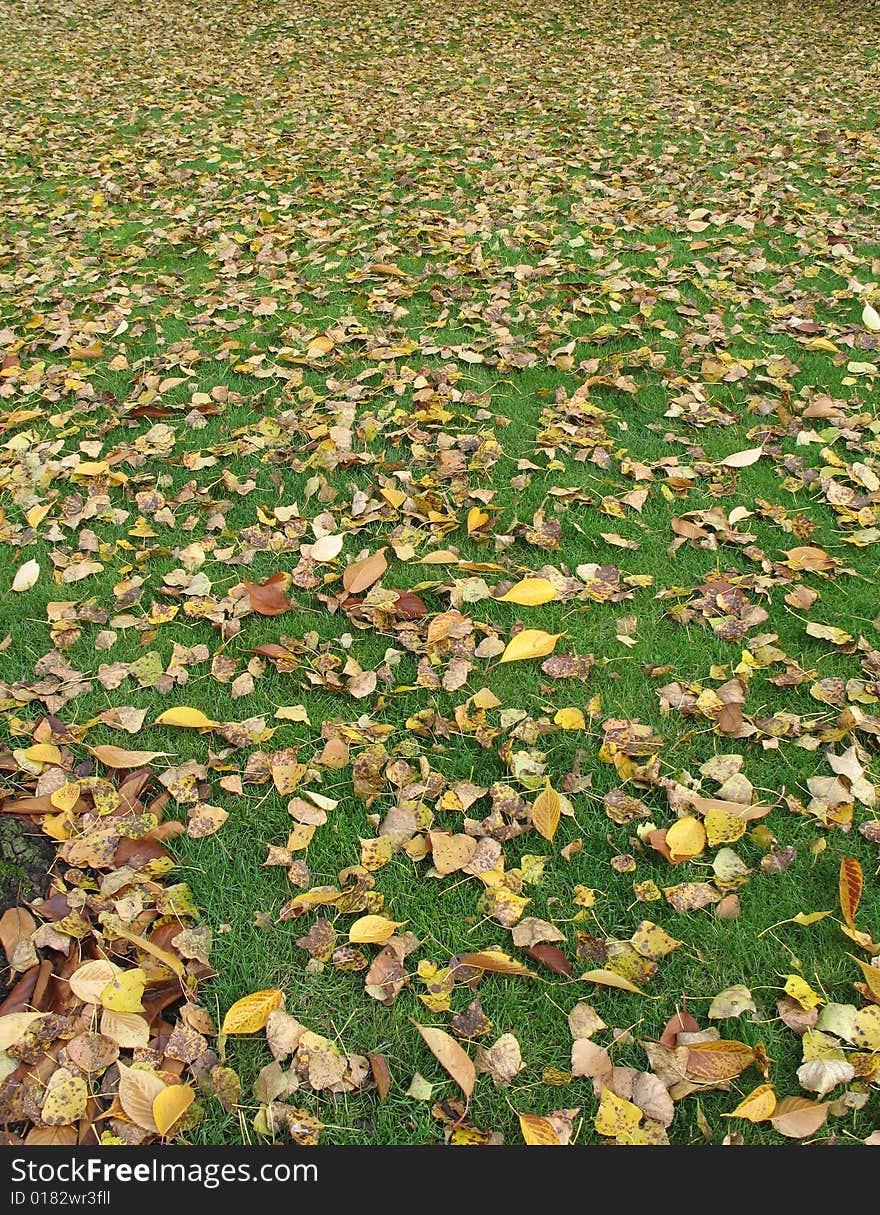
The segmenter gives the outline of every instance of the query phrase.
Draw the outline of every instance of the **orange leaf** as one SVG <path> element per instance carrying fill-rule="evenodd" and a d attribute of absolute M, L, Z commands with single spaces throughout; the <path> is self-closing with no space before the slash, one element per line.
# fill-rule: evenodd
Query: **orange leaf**
<path fill-rule="evenodd" d="M 859 861 L 853 858 L 843 857 L 841 861 L 839 880 L 839 892 L 841 909 L 844 920 L 848 927 L 855 929 L 854 918 L 860 902 L 863 888 L 863 874 Z"/>

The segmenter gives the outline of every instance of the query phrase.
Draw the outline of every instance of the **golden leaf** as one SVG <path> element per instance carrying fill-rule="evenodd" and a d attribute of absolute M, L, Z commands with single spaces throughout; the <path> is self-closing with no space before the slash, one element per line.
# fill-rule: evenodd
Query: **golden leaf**
<path fill-rule="evenodd" d="M 380 915 L 364 915 L 354 922 L 349 929 L 349 942 L 359 944 L 381 944 L 387 942 L 394 934 L 397 928 L 401 927 L 405 922 L 395 922 Z"/>
<path fill-rule="evenodd" d="M 176 1084 L 167 1086 L 155 1096 L 152 1105 L 152 1114 L 159 1134 L 165 1136 L 171 1128 L 190 1107 L 195 1097 L 193 1089 L 188 1084 Z"/>
<path fill-rule="evenodd" d="M 143 1011 L 142 998 L 147 979 L 145 972 L 138 967 L 120 973 L 107 983 L 100 995 L 100 1002 L 105 1009 L 120 1013 L 137 1013 Z"/>
<path fill-rule="evenodd" d="M 841 860 L 839 878 L 839 890 L 840 904 L 843 918 L 848 927 L 855 929 L 854 918 L 861 900 L 863 885 L 863 874 L 859 861 L 853 858 L 843 857 Z"/>
<path fill-rule="evenodd" d="M 522 629 L 507 645 L 499 660 L 500 664 L 543 657 L 553 652 L 558 639 L 562 634 L 551 634 L 542 630 L 528 629 Z"/>
<path fill-rule="evenodd" d="M 548 1119 L 536 1115 L 519 1113 L 518 1117 L 524 1141 L 527 1145 L 546 1146 L 560 1146 L 559 1137 L 555 1129 Z"/>
<path fill-rule="evenodd" d="M 538 606 L 559 598 L 556 586 L 547 579 L 537 577 L 523 579 L 512 587 L 503 595 L 497 598 L 499 602 L 509 602 L 523 606 Z"/>
<path fill-rule="evenodd" d="M 589 981 L 598 985 L 611 987 L 645 996 L 647 993 L 621 975 L 613 971 L 602 969 L 598 969 L 586 972 L 579 977 L 583 981 Z"/>
<path fill-rule="evenodd" d="M 539 794 L 532 806 L 532 824 L 541 836 L 549 841 L 553 839 L 559 824 L 561 812 L 561 802 L 558 794 L 547 779 L 544 790 Z"/>
<path fill-rule="evenodd" d="M 603 1084 L 599 1108 L 594 1121 L 595 1128 L 600 1135 L 620 1139 L 625 1139 L 634 1132 L 642 1117 L 642 1112 L 638 1106 L 618 1096 L 609 1088 Z"/>
<path fill-rule="evenodd" d="M 262 1030 L 266 1025 L 270 1014 L 281 1006 L 283 999 L 283 992 L 278 989 L 263 989 L 240 999 L 231 1006 L 224 1017 L 220 1032 L 225 1035 L 232 1034 L 251 1034 Z"/>
<path fill-rule="evenodd" d="M 742 1118 L 754 1123 L 766 1121 L 772 1117 L 777 1107 L 777 1099 L 772 1085 L 765 1083 L 754 1088 L 731 1112 L 721 1115 L 727 1118 Z"/>
<path fill-rule="evenodd" d="M 478 967 L 485 971 L 501 974 L 528 977 L 537 977 L 533 972 L 503 951 L 499 949 L 488 949 L 477 952 L 460 955 L 458 961 L 461 966 L 467 966 Z"/>
<path fill-rule="evenodd" d="M 154 724 L 196 729 L 209 729 L 218 724 L 197 709 L 185 706 L 180 706 L 165 710 L 155 720 Z"/>
<path fill-rule="evenodd" d="M 586 721 L 582 710 L 575 707 L 566 707 L 558 710 L 554 716 L 554 723 L 564 730 L 582 730 L 586 728 Z"/>
<path fill-rule="evenodd" d="M 690 816 L 686 816 L 679 819 L 666 831 L 665 842 L 673 861 L 690 859 L 701 854 L 706 844 L 706 833 L 705 829 L 700 821 Z"/>

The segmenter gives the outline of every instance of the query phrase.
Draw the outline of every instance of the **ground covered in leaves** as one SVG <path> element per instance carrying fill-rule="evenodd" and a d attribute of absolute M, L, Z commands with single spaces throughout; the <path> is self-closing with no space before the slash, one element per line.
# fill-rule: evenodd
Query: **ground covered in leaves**
<path fill-rule="evenodd" d="M 0 116 L 0 769 L 6 908 L 0 923 L 10 994 L 0 1009 L 0 1116 L 9 1142 L 522 1143 L 876 1142 L 880 1076 L 878 900 L 880 421 L 880 276 L 876 10 L 807 2 L 575 4 L 393 3 L 24 0 L 4 6 Z M 15 866 L 49 840 L 54 857 L 41 897 Z"/>

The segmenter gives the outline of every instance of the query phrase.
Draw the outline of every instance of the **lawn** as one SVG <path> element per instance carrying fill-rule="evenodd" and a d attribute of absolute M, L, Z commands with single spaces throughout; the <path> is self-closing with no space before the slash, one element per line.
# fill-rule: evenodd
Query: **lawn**
<path fill-rule="evenodd" d="M 14 1141 L 254 1143 L 270 1138 L 336 1144 L 863 1141 L 878 1133 L 880 1058 L 878 843 L 880 440 L 880 162 L 877 10 L 822 3 L 519 3 L 157 2 L 1 1 L 0 210 L 0 809 L 58 842 L 48 896 L 0 920 L 13 994 L 0 1019 L 0 1115 Z"/>

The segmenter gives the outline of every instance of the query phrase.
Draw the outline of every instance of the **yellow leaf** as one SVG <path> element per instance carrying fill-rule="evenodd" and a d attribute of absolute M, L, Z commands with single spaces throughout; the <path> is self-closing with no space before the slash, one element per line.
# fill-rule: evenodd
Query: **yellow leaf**
<path fill-rule="evenodd" d="M 46 517 L 52 507 L 51 503 L 32 507 L 26 514 L 27 523 L 30 528 L 36 528 L 41 521 Z"/>
<path fill-rule="evenodd" d="M 478 967 L 485 971 L 501 974 L 536 978 L 534 973 L 502 950 L 498 949 L 487 949 L 472 953 L 459 955 L 458 965 L 469 967 Z"/>
<path fill-rule="evenodd" d="M 644 920 L 638 927 L 631 938 L 631 943 L 636 952 L 642 957 L 652 961 L 658 961 L 680 947 L 682 942 L 670 936 L 658 925 L 650 921 Z"/>
<path fill-rule="evenodd" d="M 79 799 L 80 795 L 80 786 L 78 782 L 69 782 L 54 791 L 50 796 L 50 800 L 53 806 L 60 811 L 69 811 L 75 806 Z"/>
<path fill-rule="evenodd" d="M 566 707 L 558 710 L 554 717 L 554 723 L 564 730 L 582 730 L 586 728 L 586 723 L 584 715 L 581 709 L 574 707 Z"/>
<path fill-rule="evenodd" d="M 557 1146 L 561 1144 L 558 1135 L 552 1124 L 545 1118 L 530 1114 L 518 1114 L 522 1135 L 526 1145 L 548 1146 Z"/>
<path fill-rule="evenodd" d="M 538 606 L 559 598 L 556 586 L 546 578 L 524 578 L 508 590 L 504 595 L 499 597 L 498 602 L 509 602 L 524 606 Z"/>
<path fill-rule="evenodd" d="M 78 1120 L 85 1114 L 89 1095 L 87 1083 L 83 1077 L 75 1074 L 63 1066 L 52 1075 L 44 1097 L 41 1109 L 42 1122 L 50 1126 L 68 1125 Z"/>
<path fill-rule="evenodd" d="M 122 972 L 114 977 L 101 992 L 100 1002 L 105 1009 L 120 1013 L 138 1013 L 143 1011 L 142 999 L 147 977 L 144 971 L 138 967 Z"/>
<path fill-rule="evenodd" d="M 130 931 L 123 923 L 118 916 L 103 912 L 101 919 L 105 926 L 111 933 L 124 939 L 135 945 L 139 949 L 153 957 L 171 970 L 178 978 L 182 978 L 185 972 L 185 968 L 179 957 L 160 947 L 147 938 Z"/>
<path fill-rule="evenodd" d="M 874 999 L 880 1002 L 880 969 L 873 966 L 852 955 L 848 955 L 853 959 L 862 970 L 866 984 Z"/>
<path fill-rule="evenodd" d="M 642 1112 L 638 1106 L 618 1096 L 609 1088 L 603 1085 L 599 1108 L 594 1121 L 595 1128 L 600 1135 L 613 1138 L 624 1139 L 633 1133 L 641 1120 Z"/>
<path fill-rule="evenodd" d="M 195 1096 L 193 1089 L 188 1084 L 175 1084 L 167 1087 L 156 1095 L 152 1104 L 152 1114 L 159 1134 L 164 1136 L 186 1111 L 191 1105 Z"/>
<path fill-rule="evenodd" d="M 198 709 L 183 706 L 167 709 L 156 718 L 155 724 L 197 729 L 210 729 L 219 723 L 210 719 Z"/>
<path fill-rule="evenodd" d="M 221 1029 L 221 1034 L 249 1034 L 258 1032 L 266 1026 L 270 1014 L 281 1006 L 284 993 L 278 989 L 262 989 L 235 1002 L 226 1013 Z"/>
<path fill-rule="evenodd" d="M 791 974 L 787 977 L 783 990 L 805 1010 L 809 1010 L 818 1006 L 824 1002 L 820 996 L 799 976 Z"/>
<path fill-rule="evenodd" d="M 500 663 L 506 663 L 542 657 L 546 656 L 553 652 L 558 638 L 563 634 L 551 634 L 542 630 L 524 629 L 514 637 L 508 644 L 500 658 Z"/>
<path fill-rule="evenodd" d="M 765 1083 L 754 1088 L 731 1112 L 721 1115 L 727 1118 L 742 1118 L 754 1123 L 758 1123 L 771 1119 L 777 1107 L 777 1099 L 772 1085 Z"/>
<path fill-rule="evenodd" d="M 467 518 L 467 529 L 468 535 L 472 535 L 490 521 L 490 515 L 480 508 L 475 506 L 469 510 Z"/>
<path fill-rule="evenodd" d="M 541 836 L 549 841 L 553 839 L 560 821 L 561 809 L 560 797 L 547 780 L 544 790 L 540 793 L 533 804 L 532 811 L 532 824 Z"/>
<path fill-rule="evenodd" d="M 821 911 L 819 912 L 807 913 L 801 912 L 792 917 L 792 922 L 796 923 L 803 926 L 808 926 L 820 921 L 832 913 L 829 911 Z"/>
<path fill-rule="evenodd" d="M 359 944 L 378 944 L 387 942 L 394 934 L 397 928 L 401 927 L 404 922 L 395 922 L 380 915 L 364 915 L 352 924 L 349 931 L 349 942 Z"/>
<path fill-rule="evenodd" d="M 750 822 L 739 815 L 734 815 L 722 810 L 714 809 L 705 813 L 704 824 L 707 840 L 711 848 L 721 844 L 728 844 L 737 842 L 745 833 Z"/>
<path fill-rule="evenodd" d="M 24 749 L 23 754 L 25 758 L 34 763 L 49 764 L 57 765 L 61 763 L 62 757 L 60 749 L 56 746 L 52 744 L 43 743 L 33 745 Z"/>
<path fill-rule="evenodd" d="M 583 981 L 589 981 L 598 985 L 611 987 L 645 996 L 645 992 L 633 983 L 616 972 L 603 969 L 599 969 L 586 972 L 579 977 Z"/>
<path fill-rule="evenodd" d="M 857 1012 L 853 1018 L 849 1042 L 858 1049 L 873 1052 L 880 1052 L 880 1005 L 868 1005 Z"/>
<path fill-rule="evenodd" d="M 673 860 L 676 861 L 693 858 L 701 854 L 705 847 L 706 841 L 706 833 L 705 829 L 700 821 L 690 816 L 685 816 L 677 821 L 666 833 L 665 841 Z"/>

